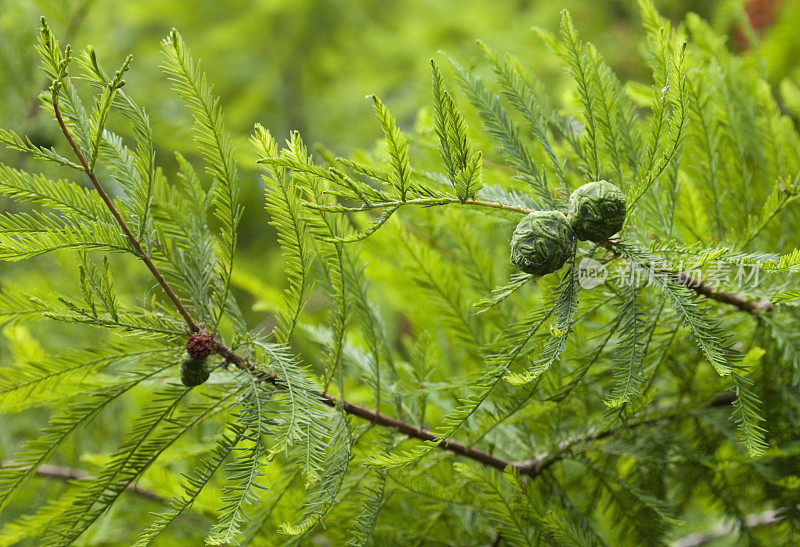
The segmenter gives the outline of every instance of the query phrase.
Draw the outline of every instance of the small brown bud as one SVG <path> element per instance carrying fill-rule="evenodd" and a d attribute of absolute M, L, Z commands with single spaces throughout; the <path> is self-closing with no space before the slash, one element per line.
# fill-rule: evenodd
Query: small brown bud
<path fill-rule="evenodd" d="M 202 333 L 195 333 L 188 340 L 186 348 L 188 354 L 190 358 L 196 361 L 204 361 L 212 352 L 214 348 L 213 340 L 209 335 Z"/>

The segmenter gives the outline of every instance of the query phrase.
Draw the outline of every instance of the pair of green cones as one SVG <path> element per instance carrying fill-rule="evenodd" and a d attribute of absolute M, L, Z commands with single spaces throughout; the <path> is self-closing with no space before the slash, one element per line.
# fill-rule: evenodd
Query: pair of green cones
<path fill-rule="evenodd" d="M 602 242 L 621 230 L 624 224 L 627 208 L 624 194 L 614 185 L 606 181 L 597 181 L 585 184 L 573 191 L 570 197 L 567 213 L 552 210 L 532 212 L 522 219 L 515 229 L 511 243 L 511 261 L 524 272 L 537 276 L 541 276 L 554 272 L 562 267 L 572 254 L 575 238 L 583 241 Z"/>

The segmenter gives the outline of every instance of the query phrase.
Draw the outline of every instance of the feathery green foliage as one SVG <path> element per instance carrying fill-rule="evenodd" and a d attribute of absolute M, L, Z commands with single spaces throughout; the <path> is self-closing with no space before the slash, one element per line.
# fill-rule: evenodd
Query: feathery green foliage
<path fill-rule="evenodd" d="M 43 24 L 36 49 L 49 83 L 41 104 L 65 140 L 52 148 L 10 130 L 0 130 L 0 144 L 43 163 L 36 171 L 0 164 L 0 193 L 8 206 L 0 216 L 0 260 L 36 265 L 24 287 L 1 279 L 0 413 L 8 419 L 26 416 L 49 422 L 0 467 L 0 543 L 34 540 L 50 545 L 103 542 L 103 533 L 137 544 L 395 544 L 612 545 L 665 544 L 729 517 L 750 542 L 774 532 L 796 541 L 800 356 L 798 320 L 800 135 L 762 73 L 757 48 L 735 56 L 712 26 L 693 14 L 676 26 L 640 0 L 649 81 L 622 81 L 596 47 L 582 38 L 566 10 L 557 33 L 537 31 L 570 78 L 558 98 L 515 57 L 479 42 L 488 71 L 451 61 L 453 76 L 432 60 L 432 105 L 411 125 L 371 94 L 381 136 L 373 149 L 340 157 L 292 132 L 282 145 L 259 123 L 249 141 L 254 151 L 238 156 L 210 82 L 176 29 L 162 42 L 164 71 L 178 99 L 190 109 L 196 157 L 183 148 L 162 166 L 153 137 L 161 127 L 123 87 L 133 59 L 106 73 L 92 47 L 74 57 Z M 623 231 L 597 243 L 571 241 L 564 273 L 539 277 L 517 272 L 509 261 L 509 238 L 518 220 L 535 210 L 565 212 L 571 189 L 604 178 L 624 191 L 629 211 Z M 275 239 L 281 251 L 254 259 L 238 228 L 257 166 L 265 201 L 264 237 Z M 207 346 L 210 379 L 197 387 L 180 385 L 179 362 Z M 135 532 L 113 526 L 120 511 L 148 514 L 156 512 Z M 34 495 L 33 482 L 60 474 L 74 479 Z M 122 408 L 135 417 L 110 431 L 103 428 Z M 56 465 L 67 462 L 88 469 L 72 476 Z M 766 509 L 775 511 L 765 524 L 751 518 Z"/>

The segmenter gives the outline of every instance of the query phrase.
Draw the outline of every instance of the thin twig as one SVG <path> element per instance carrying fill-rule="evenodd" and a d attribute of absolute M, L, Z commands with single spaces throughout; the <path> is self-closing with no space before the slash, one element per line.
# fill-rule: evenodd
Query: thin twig
<path fill-rule="evenodd" d="M 523 477 L 521 481 L 521 488 L 528 480 L 537 478 L 547 469 L 556 463 L 564 459 L 565 454 L 575 446 L 581 444 L 587 444 L 607 438 L 621 430 L 610 428 L 599 432 L 588 432 L 572 440 L 565 441 L 558 446 L 558 451 L 551 455 L 545 454 L 534 456 L 526 460 L 512 464 Z M 651 409 L 646 412 L 646 416 L 654 416 L 633 423 L 626 426 L 624 430 L 628 430 L 645 425 L 649 425 L 676 416 L 676 411 L 685 407 L 677 404 L 667 408 L 660 408 Z M 733 393 L 727 392 L 717 396 L 702 408 L 711 408 L 729 405 L 736 398 Z M 498 547 L 502 541 L 502 523 L 493 537 L 491 547 Z"/>
<path fill-rule="evenodd" d="M 191 332 L 199 332 L 199 327 L 174 291 L 153 262 L 149 254 L 145 251 L 140 242 L 132 232 L 108 195 L 100 183 L 81 150 L 76 144 L 63 119 L 58 103 L 57 94 L 53 95 L 53 102 L 54 112 L 60 128 L 81 164 L 84 171 L 132 245 L 159 284 L 163 289 L 185 321 Z"/>
<path fill-rule="evenodd" d="M 411 205 L 424 207 L 441 206 L 445 205 L 458 204 L 499 209 L 519 214 L 530 214 L 533 210 L 522 206 L 510 205 L 497 202 L 481 200 L 468 200 L 462 201 L 458 198 L 438 197 L 436 198 L 419 198 L 397 201 L 369 203 L 359 206 L 349 207 L 337 204 L 321 204 L 310 202 L 303 202 L 304 206 L 312 209 L 333 212 L 357 212 Z"/>
<path fill-rule="evenodd" d="M 37 467 L 34 473 L 38 476 L 58 479 L 66 481 L 73 480 L 91 480 L 97 478 L 83 470 L 47 464 L 44 464 Z M 128 484 L 125 490 L 138 496 L 162 503 L 168 503 L 170 499 L 151 490 L 132 484 Z M 28 468 L 16 467 L 13 461 L 7 461 L 2 464 L 3 467 L 13 467 L 17 470 L 22 470 Z"/>
<path fill-rule="evenodd" d="M 731 305 L 741 310 L 754 315 L 763 312 L 768 312 L 774 310 L 774 304 L 768 300 L 764 299 L 756 301 L 746 299 L 734 293 L 728 293 L 719 291 L 712 286 L 695 279 L 685 272 L 677 272 L 677 278 L 678 282 L 685 285 L 693 290 L 698 294 L 719 302 Z"/>
<path fill-rule="evenodd" d="M 694 533 L 684 537 L 680 538 L 671 544 L 672 547 L 695 547 L 706 544 L 714 540 L 722 538 L 734 532 L 737 528 L 736 522 L 727 522 L 714 527 L 706 532 Z M 786 517 L 775 510 L 767 510 L 760 513 L 753 514 L 745 516 L 745 521 L 748 528 L 753 528 L 772 525 L 782 520 Z"/>
<path fill-rule="evenodd" d="M 756 316 L 764 312 L 773 311 L 775 307 L 773 303 L 768 300 L 749 300 L 737 294 L 720 291 L 711 285 L 707 284 L 685 272 L 679 271 L 674 273 L 677 282 L 692 290 L 699 295 L 709 299 L 733 306 L 740 310 Z M 620 254 L 613 241 L 607 240 L 598 244 L 619 258 Z"/>
<path fill-rule="evenodd" d="M 592 443 L 610 437 L 621 430 L 618 428 L 610 428 L 604 430 L 586 433 L 574 439 L 563 442 L 555 453 L 535 456 L 523 461 L 513 463 L 522 475 L 537 476 L 554 464 L 564 459 L 565 455 L 576 445 Z M 627 425 L 624 429 L 629 430 L 641 426 L 653 424 L 680 414 L 680 411 L 688 406 L 676 404 L 667 408 L 656 408 L 647 410 L 641 414 L 634 417 L 635 421 Z M 735 400 L 735 396 L 731 391 L 716 396 L 701 408 L 715 408 L 729 405 Z M 533 472 L 525 472 L 529 470 Z"/>
<path fill-rule="evenodd" d="M 577 444 L 584 444 L 604 439 L 614 434 L 619 429 L 608 429 L 598 432 L 591 432 L 563 445 L 557 453 L 552 455 L 546 454 L 519 461 L 507 460 L 451 439 L 446 439 L 439 444 L 439 448 L 470 459 L 502 471 L 510 466 L 516 469 L 520 475 L 534 478 L 540 475 L 543 471 L 562 459 L 569 448 Z M 326 393 L 316 391 L 312 393 L 320 398 L 323 403 L 331 407 L 340 407 L 348 414 L 359 417 L 377 425 L 394 428 L 409 437 L 422 441 L 439 442 L 440 439 L 422 428 L 416 427 L 403 421 L 332 396 Z M 217 343 L 217 350 L 220 355 L 239 367 L 247 370 L 261 381 L 271 384 L 279 388 L 284 388 L 281 380 L 276 374 L 264 372 L 223 344 Z M 651 409 L 638 418 L 644 418 L 626 427 L 628 429 L 658 422 L 673 416 L 675 411 L 684 407 L 676 405 L 665 409 Z M 734 393 L 723 393 L 711 400 L 705 407 L 710 408 L 729 405 L 735 398 Z"/>

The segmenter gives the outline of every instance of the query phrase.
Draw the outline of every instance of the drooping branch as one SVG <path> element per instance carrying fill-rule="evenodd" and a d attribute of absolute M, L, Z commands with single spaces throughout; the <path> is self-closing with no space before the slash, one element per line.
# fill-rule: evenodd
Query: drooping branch
<path fill-rule="evenodd" d="M 56 118 L 63 133 L 92 183 L 138 254 L 175 306 L 192 332 L 200 330 L 198 325 L 142 246 L 140 241 L 131 231 L 111 200 L 75 142 L 63 119 L 56 96 L 53 97 L 53 104 Z M 378 425 L 395 428 L 410 437 L 425 441 L 438 441 L 436 437 L 425 431 L 399 420 L 331 396 L 325 393 L 315 392 L 324 404 L 333 407 L 340 407 L 347 413 L 367 420 Z M 266 373 L 218 339 L 215 339 L 215 352 L 222 356 L 226 361 L 246 370 L 261 380 L 280 388 L 284 387 L 278 375 Z M 442 442 L 439 446 L 444 449 L 502 470 L 511 463 L 485 452 L 448 439 Z"/>
<path fill-rule="evenodd" d="M 761 312 L 766 312 L 774 310 L 774 304 L 768 300 L 749 300 L 734 293 L 730 293 L 719 291 L 712 286 L 695 279 L 683 272 L 679 272 L 677 275 L 678 282 L 685 285 L 693 290 L 698 294 L 710 299 L 723 303 L 731 305 L 742 311 L 755 315 Z"/>

